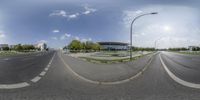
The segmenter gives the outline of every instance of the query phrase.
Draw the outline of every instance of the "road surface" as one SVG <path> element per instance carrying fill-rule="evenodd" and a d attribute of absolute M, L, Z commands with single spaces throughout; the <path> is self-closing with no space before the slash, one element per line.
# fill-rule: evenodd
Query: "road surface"
<path fill-rule="evenodd" d="M 183 71 L 188 72 L 181 66 L 176 66 L 178 67 L 175 72 L 171 67 L 175 61 L 171 62 L 176 56 L 181 58 L 175 62 L 179 62 L 184 65 L 194 68 L 198 68 L 197 64 L 199 57 L 194 58 L 194 62 L 197 62 L 192 66 L 190 66 L 189 61 L 187 64 L 186 59 L 190 56 L 184 55 L 185 56 L 180 55 L 163 53 L 158 53 L 152 56 L 151 61 L 146 70 L 140 75 L 138 77 L 126 82 L 119 84 L 112 84 L 108 85 L 98 84 L 94 84 L 84 80 L 73 73 L 72 70 L 81 75 L 89 79 L 96 78 L 102 79 L 94 75 L 95 73 L 98 75 L 103 75 L 97 72 L 93 73 L 85 73 L 90 75 L 90 77 L 86 77 L 89 76 L 84 74 L 83 69 L 77 70 L 78 67 L 73 70 L 74 65 L 70 64 L 71 61 L 79 65 L 84 65 L 86 64 L 80 61 L 74 62 L 74 61 L 78 59 L 74 59 L 62 54 L 58 51 L 55 52 L 45 52 L 41 54 L 33 54 L 28 56 L 10 57 L 7 59 L 6 57 L 0 58 L 0 74 L 1 72 L 0 84 L 14 84 L 20 82 L 27 82 L 29 85 L 25 87 L 12 89 L 0 89 L 0 100 L 199 100 L 200 96 L 200 89 L 191 88 L 182 85 L 173 80 L 168 74 L 164 68 L 160 60 L 160 55 L 165 63 L 171 71 L 175 74 Z M 122 78 L 127 78 L 134 74 L 123 74 L 127 71 L 132 72 L 125 69 L 130 69 L 131 71 L 131 65 L 124 69 L 118 66 L 116 72 L 119 72 L 118 68 L 123 70 L 119 76 L 124 75 L 129 75 Z M 111 80 L 114 78 L 107 78 L 108 80 L 111 79 L 110 81 L 117 81 L 117 74 L 113 74 L 115 73 L 114 66 L 109 70 L 116 80 Z M 193 79 L 189 80 L 184 76 L 179 76 L 184 80 L 188 80 L 188 81 L 198 83 L 199 80 Z M 30 80 L 38 76 L 42 79 L 34 82 Z M 44 71 L 47 73 L 44 75 L 38 75 Z M 138 61 L 138 65 L 142 65 L 140 61 Z M 132 66 L 137 65 L 136 61 Z M 180 62 L 180 61 L 184 59 L 184 63 Z M 169 60 L 169 56 L 170 57 L 174 58 Z M 65 62 L 69 65 L 70 66 L 66 66 Z M 188 77 L 192 77 L 187 74 L 186 75 Z M 8 59 L 10 61 L 4 61 Z M 69 67 L 72 69 L 70 71 Z M 199 75 L 198 73 L 194 75 Z M 48 68 L 48 70 L 44 69 Z M 121 80 L 121 78 L 118 79 Z"/>

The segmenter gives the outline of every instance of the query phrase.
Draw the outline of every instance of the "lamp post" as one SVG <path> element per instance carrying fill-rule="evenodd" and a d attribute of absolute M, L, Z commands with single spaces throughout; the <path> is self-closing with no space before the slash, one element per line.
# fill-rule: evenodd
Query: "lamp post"
<path fill-rule="evenodd" d="M 140 15 L 135 17 L 132 21 L 131 23 L 130 34 L 130 61 L 132 58 L 132 31 L 133 23 L 139 18 L 146 15 L 150 15 L 159 14 L 156 12 L 150 12 L 152 13 L 148 13 L 142 14 Z"/>
<path fill-rule="evenodd" d="M 159 39 L 155 40 L 154 44 L 155 48 L 156 51 L 157 43 L 161 38 L 157 38 Z"/>

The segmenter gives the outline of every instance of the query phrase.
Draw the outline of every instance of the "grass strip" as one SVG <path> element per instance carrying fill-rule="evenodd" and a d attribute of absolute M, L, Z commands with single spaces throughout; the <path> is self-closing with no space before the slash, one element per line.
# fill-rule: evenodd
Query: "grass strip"
<path fill-rule="evenodd" d="M 101 59 L 86 57 L 78 57 L 89 62 L 96 63 L 106 63 L 104 64 L 116 63 L 127 62 L 135 60 L 139 58 L 147 55 L 151 54 L 153 53 L 147 53 L 149 54 L 139 55 L 141 56 L 137 56 L 133 57 L 130 61 L 130 58 L 114 59 L 110 59 L 110 60 L 108 59 L 104 60 L 106 59 Z"/>

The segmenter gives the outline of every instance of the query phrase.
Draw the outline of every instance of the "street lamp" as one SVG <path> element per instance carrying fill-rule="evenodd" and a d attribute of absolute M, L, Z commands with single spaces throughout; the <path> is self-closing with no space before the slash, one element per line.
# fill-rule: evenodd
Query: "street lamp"
<path fill-rule="evenodd" d="M 132 58 L 132 27 L 134 22 L 139 18 L 146 15 L 150 15 L 159 14 L 156 12 L 150 12 L 152 13 L 148 13 L 142 14 L 140 15 L 135 17 L 132 21 L 131 23 L 130 34 L 130 61 Z"/>
<path fill-rule="evenodd" d="M 155 40 L 154 44 L 155 46 L 155 51 L 157 46 L 157 41 L 161 40 L 161 38 L 157 38 L 159 39 Z"/>

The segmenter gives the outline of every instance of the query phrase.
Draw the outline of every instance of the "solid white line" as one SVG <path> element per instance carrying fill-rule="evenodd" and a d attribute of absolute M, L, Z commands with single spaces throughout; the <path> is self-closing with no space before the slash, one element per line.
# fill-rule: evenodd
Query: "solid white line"
<path fill-rule="evenodd" d="M 63 58 L 61 57 L 61 53 L 59 56 L 64 65 L 76 76 L 81 79 L 85 81 L 90 83 L 97 84 L 109 85 L 120 84 L 128 82 L 131 80 L 132 80 L 141 75 L 142 75 L 143 72 L 147 69 L 149 65 L 152 61 L 152 58 L 150 58 L 150 62 L 149 60 L 148 64 L 146 64 L 144 68 L 143 67 L 142 71 L 139 72 L 135 75 L 129 78 L 123 80 L 110 82 L 104 82 L 91 80 L 84 77 L 80 75 L 71 69 L 69 65 L 66 63 L 65 62 Z M 151 56 L 154 57 L 152 56 L 158 53 L 156 53 Z"/>
<path fill-rule="evenodd" d="M 43 76 L 47 73 L 44 71 L 40 73 L 40 76 Z"/>
<path fill-rule="evenodd" d="M 39 81 L 41 78 L 40 76 L 36 76 L 36 77 L 31 80 L 31 81 L 35 83 Z"/>
<path fill-rule="evenodd" d="M 200 84 L 197 84 L 185 81 L 176 76 L 168 69 L 166 65 L 162 59 L 161 54 L 159 54 L 160 58 L 160 60 L 164 68 L 168 74 L 172 79 L 178 83 L 187 87 L 195 88 L 200 89 Z"/>
<path fill-rule="evenodd" d="M 0 89 L 13 89 L 25 87 L 29 86 L 31 85 L 26 82 L 21 82 L 23 83 L 10 84 L 2 84 L 0 85 Z"/>

